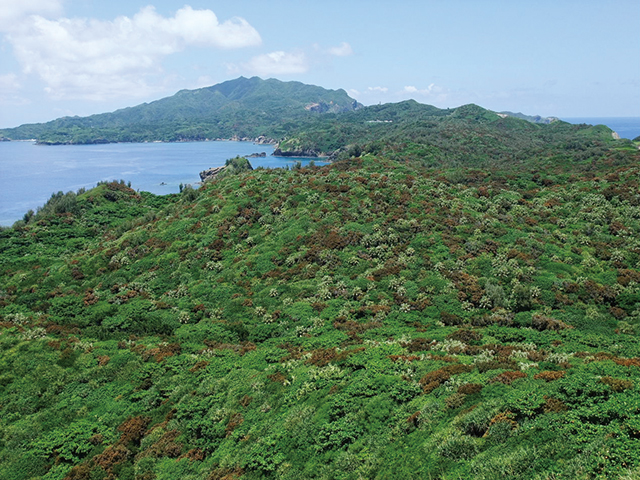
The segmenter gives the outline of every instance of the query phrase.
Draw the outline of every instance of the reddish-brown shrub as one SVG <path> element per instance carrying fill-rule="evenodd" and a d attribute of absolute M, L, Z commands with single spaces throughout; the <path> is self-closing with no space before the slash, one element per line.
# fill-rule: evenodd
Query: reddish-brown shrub
<path fill-rule="evenodd" d="M 422 412 L 418 411 L 413 414 L 407 418 L 407 423 L 409 426 L 416 427 L 418 426 L 421 413 Z"/>
<path fill-rule="evenodd" d="M 557 380 L 564 377 L 565 373 L 566 372 L 561 370 L 559 371 L 543 371 L 535 375 L 534 374 L 534 379 L 538 380 L 539 379 L 549 382 Z"/>
<path fill-rule="evenodd" d="M 534 314 L 532 317 L 532 327 L 537 330 L 541 331 L 548 330 L 559 331 L 557 330 L 569 329 L 573 328 L 573 327 L 559 320 L 544 315 L 538 314 Z"/>
<path fill-rule="evenodd" d="M 634 367 L 640 367 L 640 358 L 635 357 L 637 358 L 613 358 L 613 360 L 616 364 L 629 367 L 633 366 Z"/>
<path fill-rule="evenodd" d="M 447 338 L 460 341 L 468 344 L 470 343 L 477 342 L 481 340 L 483 336 L 482 334 L 473 330 L 467 329 L 460 329 L 447 335 Z"/>
<path fill-rule="evenodd" d="M 543 413 L 559 413 L 567 411 L 568 409 L 567 405 L 560 400 L 555 398 L 545 396 L 545 403 L 543 406 Z"/>
<path fill-rule="evenodd" d="M 464 321 L 461 317 L 457 316 L 457 315 L 446 312 L 442 311 L 444 312 L 440 312 L 441 320 L 444 325 L 449 326 L 454 326 L 461 325 L 465 322 Z"/>
<path fill-rule="evenodd" d="M 528 376 L 524 372 L 518 371 L 508 371 L 500 374 L 490 380 L 489 379 L 490 383 L 499 382 L 507 385 L 511 385 L 516 379 L 522 378 L 526 378 Z"/>
<path fill-rule="evenodd" d="M 104 366 L 108 364 L 110 360 L 110 357 L 106 355 L 102 356 L 98 356 L 97 358 L 99 366 Z"/>
<path fill-rule="evenodd" d="M 196 363 L 193 367 L 192 366 L 189 370 L 189 372 L 194 373 L 200 370 L 205 368 L 210 363 L 207 361 L 202 360 L 197 362 Z"/>
<path fill-rule="evenodd" d="M 124 421 L 117 429 L 122 433 L 118 443 L 126 444 L 130 442 L 137 443 L 145 434 L 147 427 L 151 420 L 151 417 L 141 416 L 131 417 Z"/>
<path fill-rule="evenodd" d="M 475 394 L 480 392 L 483 388 L 482 384 L 473 383 L 469 383 L 460 386 L 457 391 L 462 394 L 469 395 Z"/>
<path fill-rule="evenodd" d="M 466 365 L 457 364 L 453 365 L 448 365 L 440 368 L 440 369 L 427 373 L 419 382 L 423 388 L 423 392 L 428 394 L 448 380 L 454 375 L 470 371 L 473 367 Z"/>
<path fill-rule="evenodd" d="M 124 445 L 116 444 L 108 447 L 100 454 L 94 457 L 94 462 L 105 470 L 109 470 L 114 466 L 127 460 L 131 453 Z"/>
<path fill-rule="evenodd" d="M 615 392 L 619 393 L 629 389 L 633 388 L 633 382 L 629 380 L 618 379 L 609 376 L 601 377 L 601 382 L 607 385 Z"/>
<path fill-rule="evenodd" d="M 514 415 L 511 411 L 507 411 L 496 414 L 490 421 L 490 426 L 499 423 L 506 423 L 510 425 L 512 429 L 517 428 L 518 424 L 514 419 Z M 487 435 L 488 431 L 484 434 Z"/>

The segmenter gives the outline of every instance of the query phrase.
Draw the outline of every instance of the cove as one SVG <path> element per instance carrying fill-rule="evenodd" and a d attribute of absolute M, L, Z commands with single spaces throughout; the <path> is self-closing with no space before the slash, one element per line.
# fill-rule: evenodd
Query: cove
<path fill-rule="evenodd" d="M 208 168 L 224 165 L 225 161 L 230 158 L 265 152 L 267 156 L 249 159 L 253 167 L 276 168 L 290 166 L 297 161 L 307 162 L 311 159 L 273 157 L 273 145 L 259 145 L 248 142 L 222 141 L 204 142 L 156 143 L 132 143 L 89 145 L 40 146 L 30 142 L 0 142 L 0 225 L 7 226 L 22 218 L 29 209 L 35 210 L 49 199 L 52 193 L 74 191 L 83 188 L 93 188 L 99 181 L 124 180 L 131 183 L 132 188 L 157 194 L 178 193 L 180 184 L 194 184 L 200 181 L 199 172 Z"/>

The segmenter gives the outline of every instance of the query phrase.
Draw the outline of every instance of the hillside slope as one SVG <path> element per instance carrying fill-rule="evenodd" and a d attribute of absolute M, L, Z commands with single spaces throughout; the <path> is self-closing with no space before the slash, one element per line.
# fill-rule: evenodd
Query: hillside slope
<path fill-rule="evenodd" d="M 570 163 L 549 157 L 543 167 L 534 162 L 508 170 L 459 168 L 434 170 L 408 159 L 368 154 L 320 168 L 246 171 L 170 197 L 141 196 L 121 183 L 105 184 L 86 192 L 55 196 L 39 213 L 0 233 L 0 460 L 5 479 L 85 479 L 403 479 L 430 478 L 525 479 L 628 478 L 639 473 L 640 419 L 640 288 L 640 212 L 638 152 L 588 144 L 585 156 Z"/>
<path fill-rule="evenodd" d="M 247 78 L 241 77 L 209 87 L 193 90 L 183 90 L 170 97 L 113 112 L 85 117 L 65 117 L 47 123 L 26 125 L 0 131 L 2 136 L 16 140 L 36 138 L 40 143 L 91 143 L 129 141 L 171 141 L 242 137 L 256 138 L 260 136 L 275 137 L 283 124 L 308 120 L 322 113 L 333 113 L 353 110 L 362 106 L 348 96 L 344 90 L 330 90 L 297 82 L 283 82 L 273 79 L 263 80 L 257 77 Z"/>

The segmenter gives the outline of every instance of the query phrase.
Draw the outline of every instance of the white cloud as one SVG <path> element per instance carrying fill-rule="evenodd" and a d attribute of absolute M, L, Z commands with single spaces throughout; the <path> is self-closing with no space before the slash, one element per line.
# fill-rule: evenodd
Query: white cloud
<path fill-rule="evenodd" d="M 377 86 L 375 87 L 368 87 L 368 91 L 370 92 L 385 93 L 389 92 L 387 87 L 383 87 Z"/>
<path fill-rule="evenodd" d="M 228 65 L 229 71 L 234 73 L 243 72 L 260 76 L 275 75 L 283 75 L 303 73 L 308 72 L 309 66 L 306 55 L 302 52 L 292 52 L 277 51 L 261 55 L 254 57 L 248 62 L 238 65 Z"/>
<path fill-rule="evenodd" d="M 433 83 L 425 89 L 419 89 L 414 86 L 405 86 L 402 92 L 405 93 L 417 94 L 426 96 L 430 95 L 439 94 L 443 94 L 443 89 Z"/>
<path fill-rule="evenodd" d="M 353 54 L 353 51 L 351 46 L 346 42 L 342 42 L 340 46 L 334 47 L 328 49 L 328 54 L 341 57 L 345 56 L 349 56 Z"/>
<path fill-rule="evenodd" d="M 62 12 L 62 2 L 58 0 L 0 0 L 0 30 L 4 31 L 13 28 L 17 23 L 29 15 L 56 16 Z"/>
<path fill-rule="evenodd" d="M 405 97 L 416 98 L 433 102 L 443 102 L 449 99 L 449 92 L 448 90 L 433 83 L 431 83 L 427 88 L 421 89 L 412 85 L 406 86 L 397 94 L 401 97 Z"/>
<path fill-rule="evenodd" d="M 220 23 L 212 10 L 195 10 L 188 6 L 177 11 L 174 17 L 167 18 L 158 14 L 152 6 L 141 9 L 133 18 L 122 16 L 112 21 L 61 18 L 56 20 L 50 20 L 38 15 L 30 16 L 18 26 L 8 31 L 7 37 L 25 73 L 37 74 L 46 83 L 46 91 L 56 98 L 80 98 L 100 100 L 123 95 L 138 96 L 151 93 L 156 88 L 149 84 L 150 76 L 161 71 L 160 61 L 164 56 L 181 51 L 191 45 L 228 49 L 257 45 L 262 42 L 259 33 L 243 19 L 235 18 Z"/>

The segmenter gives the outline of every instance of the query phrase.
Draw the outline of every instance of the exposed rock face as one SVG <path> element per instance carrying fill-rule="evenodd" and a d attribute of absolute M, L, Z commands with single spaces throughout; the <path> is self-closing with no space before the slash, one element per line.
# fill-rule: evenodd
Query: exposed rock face
<path fill-rule="evenodd" d="M 223 170 L 224 170 L 225 166 L 221 166 L 223 167 L 217 167 L 211 168 L 201 172 L 200 173 L 199 175 L 202 181 L 203 182 L 205 182 L 215 179 L 218 174 Z"/>
<path fill-rule="evenodd" d="M 259 153 L 253 153 L 249 155 L 246 156 L 246 158 L 262 158 L 266 157 L 266 152 L 263 152 Z"/>

